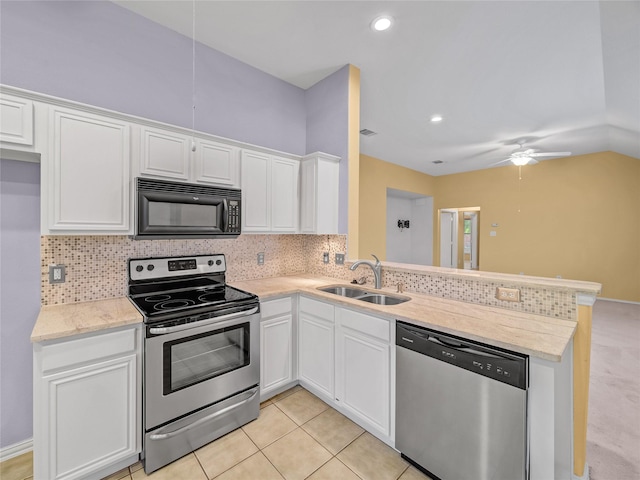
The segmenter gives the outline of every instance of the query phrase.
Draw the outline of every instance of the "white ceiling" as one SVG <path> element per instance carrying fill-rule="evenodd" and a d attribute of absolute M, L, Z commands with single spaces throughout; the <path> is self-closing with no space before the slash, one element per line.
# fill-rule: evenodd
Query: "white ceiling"
<path fill-rule="evenodd" d="M 360 137 L 362 153 L 433 175 L 441 175 L 485 168 L 506 158 L 521 140 L 542 151 L 571 151 L 575 155 L 610 150 L 640 158 L 640 1 L 305 1 L 196 1 L 196 40 L 270 74 L 305 89 L 349 63 L 361 69 L 361 127 L 378 132 L 374 137 Z M 125 0 L 116 3 L 187 36 L 192 37 L 192 1 Z M 369 22 L 382 13 L 394 16 L 393 29 L 374 33 Z M 437 112 L 445 117 L 441 124 L 430 124 L 429 117 Z"/>

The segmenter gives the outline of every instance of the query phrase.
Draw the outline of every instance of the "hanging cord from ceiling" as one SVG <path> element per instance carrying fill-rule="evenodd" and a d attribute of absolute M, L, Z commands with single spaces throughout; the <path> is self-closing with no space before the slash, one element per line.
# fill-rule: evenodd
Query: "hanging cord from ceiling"
<path fill-rule="evenodd" d="M 195 95 L 196 61 L 196 4 L 195 0 L 192 0 L 192 143 L 191 148 L 192 152 L 196 152 L 195 133 L 195 120 L 196 104 Z"/>
<path fill-rule="evenodd" d="M 518 206 L 517 213 L 521 213 L 521 191 L 522 171 L 522 165 L 518 165 Z"/>

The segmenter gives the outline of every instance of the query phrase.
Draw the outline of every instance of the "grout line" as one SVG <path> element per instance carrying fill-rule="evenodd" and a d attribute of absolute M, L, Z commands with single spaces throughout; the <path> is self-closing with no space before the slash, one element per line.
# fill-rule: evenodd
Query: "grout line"
<path fill-rule="evenodd" d="M 195 450 L 192 452 L 198 464 L 203 472 L 206 479 L 210 479 L 209 478 L 200 460 L 197 455 Z"/>

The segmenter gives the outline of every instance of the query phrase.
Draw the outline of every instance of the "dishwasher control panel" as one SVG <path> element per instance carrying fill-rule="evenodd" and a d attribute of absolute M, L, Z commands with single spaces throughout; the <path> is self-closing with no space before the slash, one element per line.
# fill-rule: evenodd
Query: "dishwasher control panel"
<path fill-rule="evenodd" d="M 528 356 L 475 342 L 403 322 L 396 321 L 396 345 L 459 367 L 483 376 L 523 389 L 528 388 Z"/>

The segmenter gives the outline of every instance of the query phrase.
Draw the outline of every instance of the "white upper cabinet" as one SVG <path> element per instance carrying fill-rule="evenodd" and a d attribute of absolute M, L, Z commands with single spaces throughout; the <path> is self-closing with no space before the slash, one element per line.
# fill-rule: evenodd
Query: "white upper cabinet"
<path fill-rule="evenodd" d="M 140 146 L 140 173 L 143 175 L 156 176 L 185 181 L 189 180 L 190 154 L 190 145 L 191 139 L 187 136 L 164 130 L 143 126 L 140 130 L 141 141 Z"/>
<path fill-rule="evenodd" d="M 145 126 L 140 126 L 139 141 L 139 172 L 140 176 L 156 177 L 185 182 L 221 185 L 232 187 L 239 187 L 239 148 L 199 137 L 201 136 L 183 134 L 167 129 L 162 129 Z M 195 143 L 195 151 L 191 148 Z"/>
<path fill-rule="evenodd" d="M 242 208 L 242 231 L 247 232 L 282 232 L 294 233 L 298 231 L 299 179 L 299 161 L 247 150 L 243 150 L 241 164 Z"/>
<path fill-rule="evenodd" d="M 0 142 L 4 142 L 21 145 L 32 146 L 34 142 L 34 106 L 33 101 L 5 94 L 0 95 Z"/>
<path fill-rule="evenodd" d="M 276 157 L 272 157 L 271 162 L 271 230 L 275 232 L 287 232 L 294 233 L 298 230 L 299 180 L 299 169 L 300 165 L 299 161 L 280 158 Z"/>
<path fill-rule="evenodd" d="M 53 232 L 111 232 L 128 233 L 130 229 L 130 128 L 128 123 L 110 118 L 51 105 L 49 115 L 49 146 L 46 158 L 42 162 L 47 194 L 42 196 L 42 212 L 48 219 L 46 227 Z"/>
<path fill-rule="evenodd" d="M 233 187 L 239 186 L 239 148 L 232 146 L 210 141 L 196 139 L 196 148 L 194 170 L 194 180 L 199 183 L 207 183 L 225 185 Z"/>
<path fill-rule="evenodd" d="M 303 157 L 301 164 L 301 190 L 300 213 L 300 233 L 319 234 L 338 234 L 339 182 L 339 166 L 340 158 L 335 156 L 318 152 Z"/>

